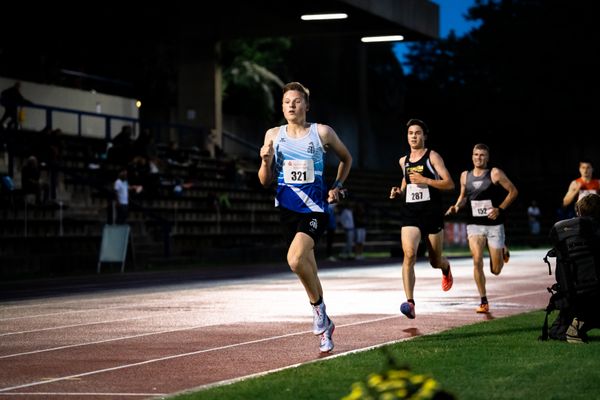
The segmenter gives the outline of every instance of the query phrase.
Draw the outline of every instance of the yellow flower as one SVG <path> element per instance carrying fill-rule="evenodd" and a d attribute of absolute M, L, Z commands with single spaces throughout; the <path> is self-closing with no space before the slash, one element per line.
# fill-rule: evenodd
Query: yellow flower
<path fill-rule="evenodd" d="M 372 386 L 376 386 L 379 384 L 383 381 L 383 377 L 381 375 L 377 374 L 370 374 L 368 378 L 368 385 L 374 387 Z"/>
<path fill-rule="evenodd" d="M 356 382 L 352 384 L 352 390 L 350 394 L 342 398 L 343 400 L 431 400 L 441 389 L 440 384 L 431 377 L 423 374 L 412 374 L 407 367 L 403 367 L 399 369 L 391 369 L 386 371 L 382 374 L 376 373 L 371 373 L 367 378 L 366 382 Z"/>
<path fill-rule="evenodd" d="M 352 384 L 352 389 L 350 394 L 342 398 L 342 400 L 359 400 L 364 399 L 367 397 L 363 397 L 367 394 L 364 389 L 364 385 L 360 382 L 356 382 Z"/>
<path fill-rule="evenodd" d="M 411 375 L 410 371 L 406 369 L 402 369 L 400 370 L 391 370 L 387 371 L 388 376 L 393 379 L 408 379 Z"/>
<path fill-rule="evenodd" d="M 427 378 L 423 375 L 414 375 L 410 378 L 410 382 L 414 384 L 420 384 Z"/>

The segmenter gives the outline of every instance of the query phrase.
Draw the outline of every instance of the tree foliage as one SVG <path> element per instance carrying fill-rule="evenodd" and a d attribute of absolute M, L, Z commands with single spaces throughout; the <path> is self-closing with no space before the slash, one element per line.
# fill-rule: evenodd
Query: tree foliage
<path fill-rule="evenodd" d="M 267 123 L 273 120 L 279 99 L 275 94 L 280 94 L 280 89 L 284 86 L 283 76 L 287 75 L 283 67 L 286 54 L 291 45 L 290 39 L 285 38 L 266 38 L 262 39 L 239 39 L 223 43 L 222 50 L 224 112 L 244 116 L 262 121 Z"/>
<path fill-rule="evenodd" d="M 444 121 L 445 129 L 449 120 L 453 122 L 453 127 L 468 137 L 478 137 L 489 132 L 489 137 L 501 137 L 521 126 L 527 135 L 537 137 L 551 129 L 556 129 L 558 121 L 565 122 L 574 118 L 589 123 L 594 115 L 591 101 L 598 89 L 598 62 L 595 54 L 598 50 L 598 25 L 594 21 L 589 2 L 579 1 L 508 0 L 496 1 L 476 0 L 475 5 L 469 9 L 467 18 L 482 23 L 462 37 L 451 35 L 447 38 L 413 45 L 407 60 L 413 72 L 408 79 L 410 103 L 417 109 L 435 107 L 430 112 L 435 120 Z"/>
<path fill-rule="evenodd" d="M 596 129 L 599 60 L 598 56 L 600 25 L 596 21 L 593 2 L 578 0 L 477 0 L 468 11 L 467 19 L 481 22 L 462 37 L 451 34 L 445 39 L 413 44 L 407 59 L 412 72 L 407 78 L 406 114 L 421 116 L 429 121 L 432 134 L 429 143 L 441 150 L 451 173 L 470 168 L 470 150 L 475 143 L 483 142 L 491 146 L 492 164 L 503 167 L 518 185 L 523 199 L 539 197 L 539 192 L 548 193 L 545 209 L 555 208 L 568 182 L 577 172 L 577 162 L 582 158 L 591 158 L 598 166 L 600 150 L 595 140 L 588 140 Z"/>

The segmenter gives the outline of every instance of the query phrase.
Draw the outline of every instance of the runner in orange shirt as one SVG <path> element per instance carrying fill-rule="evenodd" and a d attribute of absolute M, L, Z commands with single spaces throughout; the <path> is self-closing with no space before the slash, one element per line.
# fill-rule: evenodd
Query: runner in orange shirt
<path fill-rule="evenodd" d="M 568 190 L 563 199 L 563 207 L 567 207 L 576 201 L 591 193 L 600 194 L 600 180 L 592 178 L 593 174 L 593 167 L 591 161 L 586 159 L 579 162 L 579 171 L 581 176 L 570 183 Z"/>

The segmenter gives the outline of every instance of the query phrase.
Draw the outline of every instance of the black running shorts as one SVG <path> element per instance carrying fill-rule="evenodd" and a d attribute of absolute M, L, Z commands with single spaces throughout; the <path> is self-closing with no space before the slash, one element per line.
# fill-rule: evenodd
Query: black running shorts
<path fill-rule="evenodd" d="M 288 246 L 291 244 L 297 232 L 302 232 L 310 236 L 316 244 L 319 239 L 326 229 L 328 222 L 328 215 L 325 213 L 314 212 L 310 213 L 299 213 L 280 207 L 280 218 L 284 239 Z"/>
<path fill-rule="evenodd" d="M 444 227 L 444 222 L 443 215 L 438 213 L 424 213 L 419 216 L 406 216 L 406 215 L 402 217 L 402 226 L 414 226 L 419 228 L 422 235 L 435 234 L 441 231 Z"/>

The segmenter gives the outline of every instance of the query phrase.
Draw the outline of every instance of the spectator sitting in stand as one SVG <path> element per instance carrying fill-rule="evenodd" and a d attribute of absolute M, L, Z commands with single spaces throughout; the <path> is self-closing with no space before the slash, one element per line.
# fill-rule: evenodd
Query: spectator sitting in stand
<path fill-rule="evenodd" d="M 181 150 L 177 141 L 171 140 L 167 149 L 165 153 L 165 158 L 168 164 L 178 166 L 184 167 L 188 167 L 192 165 L 192 162 L 184 151 Z"/>
<path fill-rule="evenodd" d="M 132 145 L 132 154 L 134 157 L 139 156 L 143 157 L 149 160 L 150 159 L 157 157 L 157 153 L 154 136 L 148 128 L 144 128 L 133 142 Z"/>
<path fill-rule="evenodd" d="M 225 154 L 218 142 L 218 135 L 213 131 L 206 137 L 205 144 L 205 151 L 209 156 L 209 157 L 214 159 L 218 159 L 222 158 Z"/>

